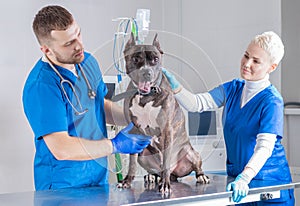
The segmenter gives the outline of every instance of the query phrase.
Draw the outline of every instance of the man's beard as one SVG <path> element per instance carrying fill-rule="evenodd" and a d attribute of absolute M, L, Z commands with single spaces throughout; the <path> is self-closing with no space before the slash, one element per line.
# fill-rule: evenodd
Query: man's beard
<path fill-rule="evenodd" d="M 52 52 L 55 54 L 56 58 L 57 61 L 63 64 L 77 64 L 81 63 L 84 59 L 84 55 L 80 56 L 80 58 L 76 58 L 75 55 L 68 58 L 64 57 L 58 53 L 54 51 Z M 79 53 L 78 52 L 78 51 L 74 53 L 75 54 Z"/>

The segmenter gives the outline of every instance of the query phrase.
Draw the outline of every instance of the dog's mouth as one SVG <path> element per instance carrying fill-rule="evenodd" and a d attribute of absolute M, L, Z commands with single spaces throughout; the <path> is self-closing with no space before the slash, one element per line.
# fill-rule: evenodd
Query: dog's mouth
<path fill-rule="evenodd" d="M 156 93 L 159 93 L 160 91 L 159 85 L 160 85 L 162 77 L 162 72 L 158 71 L 147 70 L 147 71 L 134 70 L 133 72 L 128 73 L 128 74 L 132 81 L 131 81 L 139 94 L 142 95 L 148 95 Z"/>
<path fill-rule="evenodd" d="M 151 87 L 153 86 L 153 82 L 147 81 L 145 82 L 138 82 L 138 90 L 140 94 L 149 94 L 151 91 Z"/>

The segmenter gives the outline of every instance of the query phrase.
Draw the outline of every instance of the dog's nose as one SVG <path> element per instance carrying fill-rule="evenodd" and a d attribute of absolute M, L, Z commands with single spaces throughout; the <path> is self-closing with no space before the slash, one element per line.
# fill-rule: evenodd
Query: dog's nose
<path fill-rule="evenodd" d="M 146 81 L 151 81 L 151 80 L 153 76 L 153 71 L 149 68 L 145 67 L 143 68 L 142 69 L 142 73 L 141 73 L 143 77 Z"/>
<path fill-rule="evenodd" d="M 151 79 L 151 75 L 149 71 L 146 71 L 143 76 L 144 76 L 145 79 L 149 81 Z"/>

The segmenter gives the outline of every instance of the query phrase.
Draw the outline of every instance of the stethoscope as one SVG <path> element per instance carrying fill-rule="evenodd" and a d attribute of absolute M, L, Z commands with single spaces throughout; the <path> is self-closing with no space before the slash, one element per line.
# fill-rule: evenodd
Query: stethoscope
<path fill-rule="evenodd" d="M 89 109 L 83 109 L 82 105 L 77 94 L 75 89 L 72 83 L 68 80 L 63 78 L 63 77 L 55 67 L 46 55 L 43 56 L 45 57 L 44 59 L 48 62 L 50 66 L 57 75 L 59 76 L 60 80 L 60 84 L 63 92 L 67 100 L 75 112 L 75 115 L 82 115 L 89 111 L 87 110 Z M 80 70 L 88 88 L 88 95 L 90 99 L 95 99 L 96 95 L 96 93 L 92 88 L 87 78 L 83 68 L 80 64 L 77 64 Z M 71 101 L 64 87 L 64 84 L 68 84 L 72 91 L 75 96 L 78 106 L 79 104 L 80 109 L 78 111 L 72 102 Z"/>

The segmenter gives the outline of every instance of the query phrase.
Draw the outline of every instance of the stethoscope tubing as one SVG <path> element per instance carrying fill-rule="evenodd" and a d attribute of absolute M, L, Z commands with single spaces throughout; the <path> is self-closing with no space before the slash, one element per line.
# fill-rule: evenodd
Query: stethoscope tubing
<path fill-rule="evenodd" d="M 46 55 L 45 54 L 45 58 L 52 69 L 59 77 L 60 79 L 60 84 L 63 92 L 69 103 L 75 112 L 76 115 L 81 115 L 85 114 L 88 110 L 89 109 L 83 109 L 83 108 L 80 101 L 75 89 L 71 82 L 63 77 L 55 67 Z M 96 93 L 92 88 L 87 78 L 83 68 L 80 64 L 77 64 L 80 70 L 88 88 L 88 95 L 90 99 L 95 99 L 96 95 Z M 78 111 L 72 103 L 68 96 L 66 91 L 65 90 L 63 85 L 64 83 L 68 84 L 72 91 L 79 105 L 81 111 Z"/>
<path fill-rule="evenodd" d="M 92 88 L 90 84 L 90 83 L 87 78 L 84 70 L 80 64 L 78 64 L 79 68 L 81 71 L 84 79 L 87 85 L 88 89 L 88 94 L 89 98 L 94 99 L 96 97 L 96 93 L 95 92 Z"/>

